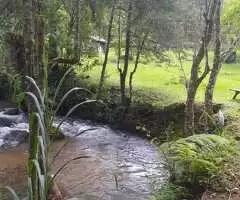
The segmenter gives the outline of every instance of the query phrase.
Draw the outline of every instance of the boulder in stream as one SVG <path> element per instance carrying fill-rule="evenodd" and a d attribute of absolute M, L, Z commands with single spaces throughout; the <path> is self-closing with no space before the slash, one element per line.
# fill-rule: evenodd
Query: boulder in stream
<path fill-rule="evenodd" d="M 19 115 L 20 113 L 19 109 L 17 108 L 10 108 L 6 109 L 3 113 L 5 115 Z"/>
<path fill-rule="evenodd" d="M 4 143 L 2 147 L 5 148 L 7 148 L 18 145 L 18 144 L 22 144 L 26 142 L 27 141 L 28 131 L 26 130 L 19 130 L 15 129 L 17 130 L 11 130 L 10 133 L 5 136 L 4 137 L 3 139 Z"/>

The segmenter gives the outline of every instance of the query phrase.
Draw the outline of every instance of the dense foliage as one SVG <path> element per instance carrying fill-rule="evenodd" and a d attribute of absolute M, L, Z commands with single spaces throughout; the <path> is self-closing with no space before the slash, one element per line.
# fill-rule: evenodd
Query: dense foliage
<path fill-rule="evenodd" d="M 167 159 L 171 169 L 172 173 L 172 178 L 175 183 L 182 184 L 188 184 L 197 186 L 212 187 L 215 180 L 217 176 L 221 176 L 220 172 L 223 168 L 224 162 L 232 158 L 236 153 L 236 143 L 223 137 L 216 135 L 207 135 L 204 134 L 200 135 L 196 135 L 188 137 L 189 138 L 180 139 L 175 142 L 164 143 L 161 147 Z"/>

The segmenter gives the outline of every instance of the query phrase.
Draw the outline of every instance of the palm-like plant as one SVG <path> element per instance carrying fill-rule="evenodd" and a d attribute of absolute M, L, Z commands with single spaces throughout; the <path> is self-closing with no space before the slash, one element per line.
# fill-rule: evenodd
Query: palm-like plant
<path fill-rule="evenodd" d="M 55 178 L 64 167 L 70 162 L 77 159 L 86 158 L 81 156 L 75 158 L 69 161 L 62 166 L 57 171 L 55 175 L 51 176 L 50 172 L 49 155 L 49 148 L 50 144 L 49 135 L 53 127 L 53 122 L 56 115 L 64 101 L 74 92 L 81 90 L 88 91 L 91 95 L 91 91 L 81 88 L 73 88 L 66 93 L 58 103 L 56 103 L 57 101 L 58 94 L 64 81 L 73 68 L 70 68 L 64 75 L 60 81 L 57 87 L 52 103 L 48 103 L 48 88 L 45 80 L 44 89 L 43 93 L 41 91 L 36 83 L 33 78 L 27 76 L 26 78 L 29 83 L 29 87 L 35 92 L 25 92 L 25 94 L 31 102 L 31 109 L 29 115 L 29 147 L 28 170 L 28 200 L 47 200 L 48 198 L 49 192 L 52 187 L 53 182 Z M 60 127 L 69 116 L 77 109 L 84 104 L 96 102 L 95 100 L 87 100 L 79 103 L 69 110 L 57 126 L 57 129 L 60 129 Z M 15 200 L 18 200 L 19 198 L 12 188 L 8 187 L 6 188 L 12 193 Z M 58 151 L 57 155 L 60 153 Z"/>

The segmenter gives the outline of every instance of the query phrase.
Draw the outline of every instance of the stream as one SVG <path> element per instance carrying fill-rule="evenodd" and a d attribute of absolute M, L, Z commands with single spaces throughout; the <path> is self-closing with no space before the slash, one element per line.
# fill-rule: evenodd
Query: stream
<path fill-rule="evenodd" d="M 152 144 L 147 140 L 123 131 L 114 130 L 107 126 L 85 121 L 73 119 L 70 119 L 62 125 L 61 129 L 67 137 L 64 141 L 55 142 L 52 147 L 53 151 L 53 155 L 66 142 L 70 142 L 62 151 L 53 164 L 53 172 L 66 162 L 79 156 L 89 156 L 88 158 L 80 159 L 70 163 L 58 176 L 57 181 L 66 192 L 67 199 L 73 198 L 81 200 L 148 200 L 152 192 L 161 188 L 168 178 L 168 174 L 163 157 L 159 152 L 157 147 Z M 14 113 L 8 114 L 4 111 L 0 111 L 0 187 L 8 185 L 24 196 L 26 189 L 26 168 L 25 163 L 27 159 L 27 146 L 25 143 L 28 131 L 27 116 L 23 113 L 14 115 Z M 95 129 L 86 132 L 76 137 L 80 132 L 89 129 Z M 61 119 L 59 118 L 54 121 L 56 123 Z"/>

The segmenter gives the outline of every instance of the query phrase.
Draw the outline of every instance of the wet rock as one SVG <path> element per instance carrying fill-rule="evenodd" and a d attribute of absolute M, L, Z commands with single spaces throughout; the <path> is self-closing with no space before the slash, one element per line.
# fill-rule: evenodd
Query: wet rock
<path fill-rule="evenodd" d="M 0 101 L 0 111 L 4 111 L 7 107 L 8 108 L 14 107 L 13 103 L 6 101 Z"/>
<path fill-rule="evenodd" d="M 14 121 L 12 119 L 6 118 L 0 118 L 0 127 L 9 127 L 14 124 Z"/>
<path fill-rule="evenodd" d="M 5 115 L 19 115 L 20 113 L 19 109 L 17 108 L 8 108 L 10 109 L 6 109 L 3 113 Z"/>
<path fill-rule="evenodd" d="M 0 114 L 0 127 L 9 127 L 15 124 L 22 123 L 27 121 L 27 118 L 25 114 L 13 115 L 7 115 L 2 112 Z"/>
<path fill-rule="evenodd" d="M 13 130 L 9 133 L 11 134 L 8 134 L 3 138 L 4 142 L 3 148 L 6 148 L 18 145 L 18 144 L 22 144 L 26 142 L 27 140 L 28 132 L 25 130 Z"/>

